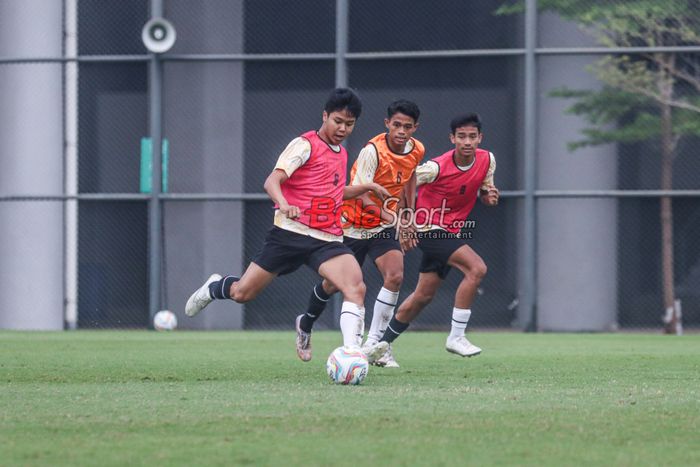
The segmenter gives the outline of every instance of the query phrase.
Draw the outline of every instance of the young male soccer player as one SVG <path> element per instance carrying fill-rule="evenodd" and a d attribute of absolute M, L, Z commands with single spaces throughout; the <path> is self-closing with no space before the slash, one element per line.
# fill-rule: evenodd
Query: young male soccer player
<path fill-rule="evenodd" d="M 423 252 L 418 283 L 414 292 L 404 300 L 389 324 L 380 342 L 393 342 L 432 299 L 451 268 L 457 268 L 464 276 L 456 291 L 452 319 L 452 328 L 446 342 L 446 351 L 469 357 L 480 354 L 481 349 L 468 341 L 464 335 L 471 313 L 470 308 L 478 287 L 487 270 L 484 260 L 460 236 L 460 229 L 475 204 L 478 193 L 482 202 L 488 206 L 498 205 L 499 191 L 494 185 L 493 176 L 496 164 L 493 154 L 478 147 L 483 138 L 481 121 L 477 114 L 457 116 L 451 123 L 450 139 L 455 148 L 421 165 L 417 170 L 417 183 L 420 187 L 416 204 L 416 219 L 418 246 Z M 402 243 L 410 248 L 411 239 L 402 237 Z"/>
<path fill-rule="evenodd" d="M 373 194 L 360 199 L 361 203 L 350 203 L 350 209 L 345 210 L 344 242 L 352 251 L 361 266 L 368 254 L 382 275 L 383 285 L 375 301 L 371 324 L 364 350 L 374 347 L 384 333 L 386 326 L 393 315 L 403 277 L 403 253 L 394 227 L 388 224 L 399 207 L 404 187 L 412 182 L 415 188 L 415 170 L 425 153 L 423 143 L 412 137 L 418 126 L 420 110 L 414 102 L 399 99 L 388 106 L 387 117 L 384 121 L 387 131 L 372 138 L 360 153 L 351 171 L 351 187 L 377 183 L 386 189 L 390 197 L 385 202 Z M 297 352 L 302 359 L 311 352 L 311 331 L 315 320 L 319 317 L 331 295 L 338 290 L 326 279 L 313 287 L 307 313 L 297 316 Z M 370 362 L 389 367 L 398 367 L 390 348 L 382 358 L 374 362 L 370 356 Z M 402 200 L 412 206 L 414 200 Z"/>
<path fill-rule="evenodd" d="M 342 243 L 342 229 L 334 223 L 320 223 L 312 214 L 314 203 L 321 199 L 338 207 L 342 205 L 346 180 L 347 152 L 340 144 L 350 135 L 361 112 L 361 102 L 357 95 L 349 89 L 340 88 L 333 91 L 326 102 L 323 113 L 323 123 L 318 131 L 309 131 L 291 141 L 279 158 L 275 167 L 265 182 L 264 188 L 276 206 L 274 225 L 268 232 L 263 246 L 241 277 L 212 274 L 201 287 L 192 294 L 186 305 L 186 315 L 195 316 L 215 299 L 231 299 L 242 304 L 252 300 L 278 275 L 291 273 L 305 263 L 336 286 L 344 296 L 340 321 L 344 346 L 359 348 L 364 321 L 364 302 L 365 288 L 360 267 L 350 249 Z M 356 196 L 371 188 L 362 186 L 349 194 Z M 376 352 L 380 357 L 389 345 Z"/>

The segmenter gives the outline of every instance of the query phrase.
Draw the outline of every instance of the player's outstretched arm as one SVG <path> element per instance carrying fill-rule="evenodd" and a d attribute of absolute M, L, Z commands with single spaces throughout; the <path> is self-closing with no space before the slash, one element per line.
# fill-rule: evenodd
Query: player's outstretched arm
<path fill-rule="evenodd" d="M 289 218 L 297 218 L 301 212 L 297 206 L 290 206 L 281 191 L 281 184 L 289 178 L 286 172 L 281 169 L 274 169 L 267 178 L 264 184 L 264 189 L 273 201 L 278 205 L 281 212 Z"/>
<path fill-rule="evenodd" d="M 480 189 L 480 198 L 482 203 L 488 206 L 495 206 L 498 204 L 499 196 L 499 191 L 496 187 L 494 181 L 494 175 L 496 168 L 496 160 L 493 153 L 489 153 L 490 158 L 489 167 Z"/>
<path fill-rule="evenodd" d="M 488 185 L 485 190 L 483 187 L 480 191 L 480 198 L 482 203 L 488 206 L 495 206 L 498 204 L 499 196 L 499 190 L 493 185 Z"/>
<path fill-rule="evenodd" d="M 403 213 L 402 218 L 397 221 L 397 229 L 399 233 L 399 239 L 402 250 L 405 253 L 416 247 L 418 243 L 416 234 L 417 230 L 414 224 L 415 218 L 413 214 L 415 211 L 415 205 L 417 182 L 417 176 L 415 172 L 403 187 L 399 204 L 399 213 Z"/>
<path fill-rule="evenodd" d="M 393 224 L 396 219 L 394 214 L 389 212 L 384 209 L 384 202 L 388 200 L 398 202 L 398 198 L 392 197 L 388 190 L 381 185 L 375 182 L 346 186 L 344 190 L 344 199 L 359 199 L 364 207 L 375 206 L 378 210 L 379 217 L 383 223 L 389 224 Z M 376 196 L 382 200 L 382 204 L 378 204 L 368 195 L 372 191 Z M 355 195 L 353 196 L 345 196 L 348 195 Z"/>
<path fill-rule="evenodd" d="M 383 201 L 391 194 L 382 186 L 374 182 L 345 186 L 343 193 L 343 199 L 353 199 L 358 198 L 371 191 Z"/>
<path fill-rule="evenodd" d="M 398 229 L 399 237 L 399 241 L 401 249 L 404 254 L 413 249 L 418 245 L 417 232 L 413 225 L 404 225 L 400 223 Z"/>
<path fill-rule="evenodd" d="M 399 208 L 405 208 L 414 209 L 415 205 L 417 185 L 417 177 L 415 171 L 410 179 L 404 186 L 402 190 L 401 196 L 401 200 L 399 203 Z"/>

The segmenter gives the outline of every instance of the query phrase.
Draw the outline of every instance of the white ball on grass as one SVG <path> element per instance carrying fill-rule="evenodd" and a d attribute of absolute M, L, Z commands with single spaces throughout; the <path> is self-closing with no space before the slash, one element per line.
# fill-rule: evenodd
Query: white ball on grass
<path fill-rule="evenodd" d="M 355 385 L 359 384 L 363 381 L 367 374 L 369 366 L 366 356 L 358 349 L 351 349 L 344 347 L 338 347 L 329 355 L 326 366 L 327 372 L 332 381 L 337 384 L 349 385 Z"/>
<path fill-rule="evenodd" d="M 177 328 L 177 319 L 174 313 L 168 310 L 161 310 L 154 315 L 153 322 L 154 329 L 161 331 L 171 331 Z"/>

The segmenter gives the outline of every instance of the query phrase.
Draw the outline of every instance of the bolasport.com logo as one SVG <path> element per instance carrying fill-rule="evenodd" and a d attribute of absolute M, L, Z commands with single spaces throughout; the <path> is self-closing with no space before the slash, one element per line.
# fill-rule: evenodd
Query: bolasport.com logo
<path fill-rule="evenodd" d="M 321 230 L 329 228 L 335 225 L 343 229 L 351 227 L 370 230 L 380 226 L 387 228 L 393 227 L 397 230 L 411 226 L 420 230 L 432 226 L 450 229 L 475 229 L 475 221 L 466 219 L 459 219 L 448 222 L 445 217 L 451 210 L 444 199 L 439 207 L 429 208 L 416 208 L 403 207 L 396 209 L 399 199 L 395 197 L 386 198 L 382 205 L 370 204 L 365 205 L 360 199 L 346 200 L 338 207 L 332 198 L 326 197 L 318 197 L 311 200 L 311 208 L 304 210 L 303 214 L 309 217 L 309 226 Z"/>

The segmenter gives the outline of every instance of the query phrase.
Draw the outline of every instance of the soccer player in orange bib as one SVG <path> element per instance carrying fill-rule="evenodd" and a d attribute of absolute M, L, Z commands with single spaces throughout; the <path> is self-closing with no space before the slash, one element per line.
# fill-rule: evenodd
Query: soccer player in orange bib
<path fill-rule="evenodd" d="M 417 182 L 419 189 L 416 205 L 415 222 L 418 232 L 415 238 L 401 236 L 401 240 L 406 250 L 415 245 L 416 239 L 423 254 L 418 282 L 415 291 L 403 301 L 379 342 L 393 342 L 432 299 L 453 266 L 464 275 L 456 291 L 453 311 L 451 332 L 446 341 L 446 351 L 468 358 L 480 354 L 482 350 L 469 342 L 465 336 L 465 330 L 471 314 L 470 308 L 478 287 L 487 270 L 484 261 L 467 243 L 460 231 L 479 196 L 483 205 L 492 206 L 498 205 L 499 191 L 494 185 L 495 158 L 492 153 L 478 147 L 483 137 L 481 120 L 477 114 L 461 115 L 452 120 L 450 139 L 455 148 L 417 167 Z"/>
<path fill-rule="evenodd" d="M 382 275 L 383 285 L 375 301 L 370 329 L 363 350 L 373 348 L 382 336 L 396 306 L 403 277 L 403 255 L 395 227 L 397 210 L 404 205 L 412 207 L 415 195 L 415 171 L 425 153 L 423 144 L 412 136 L 418 127 L 420 110 L 414 102 L 399 99 L 388 106 L 387 117 L 384 122 L 387 130 L 371 139 L 360 153 L 352 169 L 350 187 L 363 186 L 373 183 L 379 184 L 386 189 L 388 197 L 382 200 L 378 195 L 369 193 L 349 202 L 343 214 L 344 223 L 344 242 L 352 251 L 361 266 L 369 255 Z M 310 338 L 313 324 L 324 309 L 329 298 L 338 288 L 330 281 L 324 280 L 313 287 L 307 312 L 297 317 L 297 352 L 303 361 L 310 353 Z M 381 366 L 398 367 L 390 348 L 379 360 L 371 357 L 378 352 L 370 352 L 368 356 L 370 362 Z M 404 197 L 404 190 L 407 186 L 409 195 Z"/>

